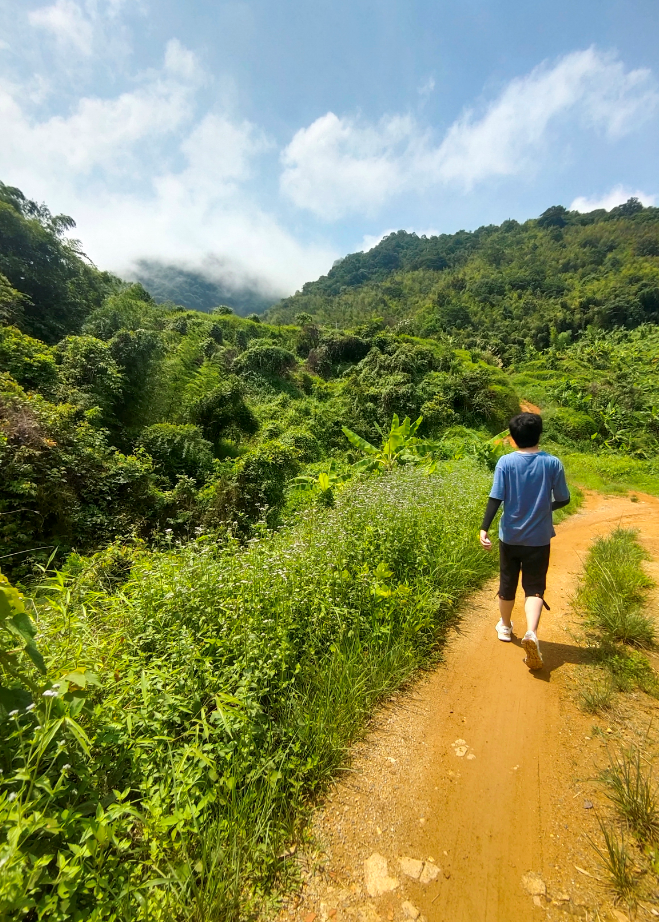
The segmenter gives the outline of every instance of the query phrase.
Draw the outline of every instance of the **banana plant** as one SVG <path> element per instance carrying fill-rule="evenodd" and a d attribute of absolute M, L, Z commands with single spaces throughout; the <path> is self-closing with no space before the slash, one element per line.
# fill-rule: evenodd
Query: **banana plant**
<path fill-rule="evenodd" d="M 377 447 L 361 437 L 347 427 L 342 427 L 342 431 L 351 444 L 367 456 L 355 466 L 359 469 L 370 471 L 388 471 L 399 465 L 408 463 L 419 464 L 424 463 L 426 459 L 419 451 L 423 441 L 416 437 L 416 433 L 423 419 L 421 415 L 413 424 L 407 416 L 401 423 L 397 414 L 394 414 L 388 435 L 384 438 L 381 446 Z"/>
<path fill-rule="evenodd" d="M 348 475 L 338 472 L 334 461 L 332 459 L 325 469 L 313 475 L 301 475 L 295 478 L 293 484 L 314 492 L 320 502 L 326 505 L 332 505 L 334 498 L 334 490 L 347 480 Z"/>

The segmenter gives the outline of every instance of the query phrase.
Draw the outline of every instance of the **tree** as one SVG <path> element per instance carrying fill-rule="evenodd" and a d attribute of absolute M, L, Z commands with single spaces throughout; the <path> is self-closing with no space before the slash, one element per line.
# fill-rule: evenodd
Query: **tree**
<path fill-rule="evenodd" d="M 79 331 L 86 316 L 111 291 L 114 281 L 109 274 L 101 273 L 85 260 L 78 243 L 67 239 L 64 234 L 75 226 L 72 219 L 62 215 L 52 216 L 46 207 L 27 200 L 20 191 L 0 183 L 0 271 L 14 289 L 23 295 L 21 316 L 17 319 L 22 330 L 49 343 L 54 343 L 66 334 Z"/>

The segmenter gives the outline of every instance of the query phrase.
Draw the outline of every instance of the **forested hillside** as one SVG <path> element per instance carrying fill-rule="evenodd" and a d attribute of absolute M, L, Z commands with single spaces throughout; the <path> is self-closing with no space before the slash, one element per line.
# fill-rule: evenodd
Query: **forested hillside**
<path fill-rule="evenodd" d="M 475 541 L 506 424 L 525 399 L 543 407 L 547 444 L 564 458 L 574 487 L 593 478 L 609 490 L 639 485 L 659 493 L 659 211 L 631 202 L 617 210 L 580 216 L 555 207 L 537 220 L 426 240 L 400 231 L 367 254 L 355 254 L 264 317 L 241 318 L 223 304 L 206 313 L 157 302 L 149 291 L 94 268 L 70 236 L 74 223 L 0 184 L 0 558 L 0 626 L 0 915 L 3 919 L 167 922 L 255 918 L 292 878 L 290 864 L 310 800 L 329 782 L 372 708 L 432 658 L 462 598 L 491 572 L 493 559 Z"/>
<path fill-rule="evenodd" d="M 275 326 L 236 317 L 227 306 L 217 306 L 211 314 L 158 305 L 141 285 L 128 285 L 93 268 L 63 234 L 74 224 L 25 199 L 19 191 L 3 187 L 0 205 L 0 267 L 5 324 L 0 329 L 0 375 L 3 451 L 0 541 L 9 569 L 23 573 L 56 550 L 59 560 L 72 549 L 89 553 L 118 536 L 152 540 L 158 535 L 191 536 L 198 530 L 236 528 L 245 535 L 260 519 L 276 524 L 287 501 L 286 484 L 305 466 L 338 455 L 340 464 L 349 446 L 341 427 L 350 426 L 366 438 L 377 439 L 394 414 L 424 417 L 423 434 L 438 435 L 450 425 L 467 425 L 491 434 L 500 430 L 518 405 L 513 389 L 500 368 L 439 338 L 422 340 L 395 333 L 376 323 L 352 333 L 324 329 L 303 317 L 298 325 Z"/>
<path fill-rule="evenodd" d="M 268 311 L 269 322 L 291 322 L 299 312 L 308 312 L 316 322 L 349 327 L 375 318 L 413 335 L 428 337 L 448 332 L 461 347 L 483 349 L 509 364 L 558 342 L 566 343 L 587 329 L 633 328 L 643 323 L 659 321 L 659 209 L 642 205 L 633 199 L 615 209 L 581 214 L 555 205 L 537 219 L 520 224 L 513 220 L 473 231 L 427 238 L 401 231 L 390 235 L 369 252 L 350 255 L 334 266 L 327 276 L 304 285 L 302 291 Z"/>

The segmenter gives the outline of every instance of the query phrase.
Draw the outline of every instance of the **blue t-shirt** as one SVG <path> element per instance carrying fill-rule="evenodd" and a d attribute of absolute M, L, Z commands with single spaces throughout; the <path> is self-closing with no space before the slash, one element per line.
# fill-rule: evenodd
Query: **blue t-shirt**
<path fill-rule="evenodd" d="M 546 546 L 555 534 L 552 518 L 552 499 L 565 502 L 569 497 L 563 465 L 558 458 L 543 451 L 530 453 L 516 451 L 500 458 L 496 466 L 490 497 L 504 501 L 504 510 L 500 521 L 499 538 L 507 544 L 531 546 Z"/>

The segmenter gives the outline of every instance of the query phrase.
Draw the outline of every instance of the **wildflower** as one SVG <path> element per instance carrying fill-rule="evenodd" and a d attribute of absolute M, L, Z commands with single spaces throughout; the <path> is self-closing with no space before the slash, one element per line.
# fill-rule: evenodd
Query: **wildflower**
<path fill-rule="evenodd" d="M 54 689 L 46 689 L 42 694 L 42 696 L 47 697 L 53 697 L 57 695 L 57 691 Z"/>
<path fill-rule="evenodd" d="M 34 703 L 31 703 L 25 708 L 26 712 L 32 711 L 36 706 Z"/>
<path fill-rule="evenodd" d="M 15 717 L 19 713 L 18 709 L 13 709 L 15 710 L 10 711 L 8 716 L 11 717 Z"/>
<path fill-rule="evenodd" d="M 68 763 L 67 763 L 62 766 L 62 771 L 68 771 L 71 767 L 72 766 Z"/>
<path fill-rule="evenodd" d="M 9 802 L 13 802 L 16 799 L 17 795 L 15 792 L 11 792 L 8 796 L 8 798 Z"/>

